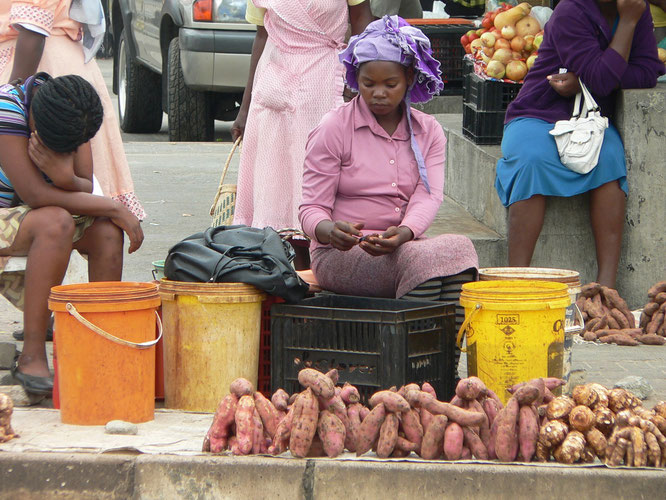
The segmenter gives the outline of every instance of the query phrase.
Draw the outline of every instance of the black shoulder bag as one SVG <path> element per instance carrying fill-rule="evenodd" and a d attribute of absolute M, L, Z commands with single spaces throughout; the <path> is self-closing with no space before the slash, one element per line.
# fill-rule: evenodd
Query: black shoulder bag
<path fill-rule="evenodd" d="M 290 302 L 296 302 L 303 299 L 309 287 L 297 274 L 291 263 L 296 255 L 289 243 L 282 240 L 278 233 L 270 227 L 261 229 L 242 225 L 212 227 L 186 238 L 171 248 L 165 261 L 165 277 L 170 280 L 190 282 L 211 282 L 244 283 L 252 285 L 272 295 L 279 296 Z"/>

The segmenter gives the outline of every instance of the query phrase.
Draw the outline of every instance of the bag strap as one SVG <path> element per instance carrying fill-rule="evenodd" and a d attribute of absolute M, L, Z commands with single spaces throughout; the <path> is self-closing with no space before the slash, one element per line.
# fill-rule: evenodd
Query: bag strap
<path fill-rule="evenodd" d="M 589 90 L 579 78 L 581 88 L 585 101 L 585 105 L 588 111 L 599 111 L 600 109 L 598 105 L 592 96 Z"/>
<path fill-rule="evenodd" d="M 214 200 L 210 210 L 210 216 L 214 215 L 216 206 L 218 201 L 221 194 L 222 188 L 224 184 L 224 180 L 228 170 L 233 155 L 237 148 L 240 144 L 242 140 L 242 136 L 239 136 L 234 143 L 232 147 L 224 165 L 222 174 Z"/>

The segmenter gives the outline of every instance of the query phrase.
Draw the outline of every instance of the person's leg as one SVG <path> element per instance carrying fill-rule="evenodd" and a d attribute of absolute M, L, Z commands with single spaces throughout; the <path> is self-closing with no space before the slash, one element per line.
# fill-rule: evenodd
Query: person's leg
<path fill-rule="evenodd" d="M 434 278 L 426 281 L 407 293 L 400 298 L 410 300 L 440 301 L 442 286 L 442 278 Z"/>
<path fill-rule="evenodd" d="M 88 272 L 90 281 L 120 281 L 122 277 L 123 257 L 123 233 L 121 229 L 106 218 L 96 218 L 94 223 L 86 229 L 83 236 L 72 247 L 88 256 Z"/>
<path fill-rule="evenodd" d="M 508 251 L 508 256 L 509 266 L 514 267 L 529 267 L 536 244 L 543 225 L 545 213 L 546 200 L 545 196 L 539 195 L 535 195 L 530 198 L 516 202 L 510 205 L 509 210 Z"/>
<path fill-rule="evenodd" d="M 74 223 L 70 214 L 64 210 L 56 207 L 46 207 L 29 211 L 22 221 L 13 244 L 4 251 L 5 255 L 28 255 L 25 275 L 24 341 L 22 353 L 18 362 L 18 372 L 43 378 L 50 376 L 45 348 L 46 332 L 50 316 L 47 304 L 50 288 L 61 283 L 67 268 L 72 247 L 72 239 L 74 232 Z"/>
<path fill-rule="evenodd" d="M 596 281 L 611 288 L 615 288 L 616 278 L 620 255 L 625 212 L 626 199 L 624 191 L 620 187 L 618 181 L 613 181 L 602 185 L 590 192 L 590 219 L 595 242 L 598 268 Z"/>
<path fill-rule="evenodd" d="M 420 3 L 420 0 L 402 0 L 400 5 L 399 14 L 402 17 L 406 19 L 423 18 L 423 10 Z"/>

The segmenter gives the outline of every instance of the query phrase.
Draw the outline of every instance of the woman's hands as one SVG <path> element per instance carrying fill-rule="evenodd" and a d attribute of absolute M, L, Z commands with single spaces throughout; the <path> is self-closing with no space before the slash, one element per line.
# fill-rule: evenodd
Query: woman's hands
<path fill-rule="evenodd" d="M 636 24 L 640 19 L 646 7 L 646 4 L 644 0 L 617 0 L 617 9 L 620 20 Z"/>
<path fill-rule="evenodd" d="M 570 72 L 565 73 L 549 75 L 547 77 L 552 88 L 559 94 L 565 97 L 575 96 L 581 89 L 579 80 L 576 74 Z"/>
<path fill-rule="evenodd" d="M 44 145 L 37 132 L 33 132 L 29 138 L 28 147 L 28 155 L 35 165 L 46 175 L 51 179 L 56 186 L 67 189 L 75 175 L 74 170 L 74 153 L 57 153 Z"/>
<path fill-rule="evenodd" d="M 112 222 L 123 230 L 127 235 L 130 241 L 128 252 L 133 253 L 141 247 L 144 239 L 144 235 L 139 220 L 120 203 L 116 201 L 116 206 L 110 218 Z"/>
<path fill-rule="evenodd" d="M 359 244 L 362 249 L 373 256 L 378 256 L 391 254 L 399 247 L 406 242 L 412 240 L 414 236 L 411 230 L 405 226 L 390 226 L 385 232 L 380 235 L 369 235 L 362 241 Z"/>
<path fill-rule="evenodd" d="M 238 138 L 243 136 L 247 120 L 248 110 L 241 108 L 239 111 L 236 119 L 233 123 L 231 129 L 231 133 L 234 143 Z"/>

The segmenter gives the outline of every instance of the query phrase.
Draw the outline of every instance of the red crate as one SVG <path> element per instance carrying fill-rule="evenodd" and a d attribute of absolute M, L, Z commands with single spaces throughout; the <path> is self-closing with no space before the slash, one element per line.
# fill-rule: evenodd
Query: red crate
<path fill-rule="evenodd" d="M 273 304 L 279 303 L 283 303 L 284 299 L 274 296 L 268 295 L 262 304 L 261 319 L 260 342 L 259 365 L 257 389 L 266 397 L 270 399 L 271 391 L 271 308 Z"/>

